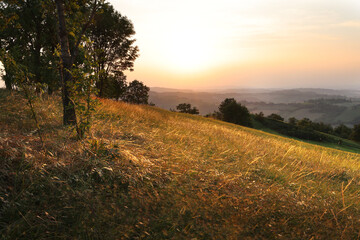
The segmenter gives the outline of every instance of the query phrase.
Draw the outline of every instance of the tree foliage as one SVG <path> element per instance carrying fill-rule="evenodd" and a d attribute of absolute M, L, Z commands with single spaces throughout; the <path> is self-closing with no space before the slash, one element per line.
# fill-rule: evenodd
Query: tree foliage
<path fill-rule="evenodd" d="M 186 103 L 182 103 L 178 105 L 177 104 L 176 108 L 179 112 L 184 113 L 192 114 L 197 115 L 199 114 L 199 110 L 195 107 L 192 107 L 191 104 Z"/>
<path fill-rule="evenodd" d="M 290 117 L 288 120 L 288 123 L 291 125 L 297 125 L 298 120 L 294 117 Z"/>
<path fill-rule="evenodd" d="M 141 82 L 137 80 L 133 80 L 135 81 L 130 82 L 126 89 L 125 95 L 122 100 L 123 100 L 126 102 L 137 104 L 148 104 L 149 92 L 150 88 L 145 85 Z"/>
<path fill-rule="evenodd" d="M 239 103 L 238 104 L 234 98 L 227 98 L 220 104 L 219 109 L 220 114 L 221 112 L 221 117 L 223 121 L 229 122 L 245 126 L 250 126 L 252 125 L 251 121 L 251 117 L 249 112 L 247 108 Z"/>
<path fill-rule="evenodd" d="M 253 114 L 252 116 L 254 120 L 262 124 L 266 123 L 265 122 L 265 118 L 266 118 L 263 112 L 261 110 L 261 112 Z"/>
<path fill-rule="evenodd" d="M 278 114 L 273 113 L 269 115 L 268 118 L 280 121 L 284 121 L 284 118 L 282 117 Z"/>
<path fill-rule="evenodd" d="M 336 135 L 346 139 L 349 139 L 351 135 L 352 131 L 352 129 L 343 124 L 340 124 L 340 125 L 334 128 L 334 132 Z"/>
<path fill-rule="evenodd" d="M 96 83 L 98 90 L 98 95 L 101 97 L 115 98 L 121 90 L 123 86 L 123 71 L 128 70 L 133 70 L 134 62 L 138 55 L 138 47 L 134 45 L 135 39 L 132 38 L 135 33 L 133 25 L 129 19 L 118 12 L 108 3 L 105 3 L 100 6 L 101 12 L 94 17 L 94 24 L 89 27 L 88 36 L 89 40 L 93 42 L 91 52 L 92 50 L 93 60 L 96 64 L 94 70 L 99 77 Z M 117 89 L 114 92 L 113 88 Z"/>
<path fill-rule="evenodd" d="M 26 67 L 28 72 L 32 73 L 28 80 L 32 82 L 46 84 L 50 93 L 60 87 L 59 81 L 53 81 L 58 78 L 58 73 L 56 59 L 54 55 L 57 46 L 56 17 L 53 6 L 49 2 L 44 0 L 20 1 L 3 0 L 0 6 L 0 14 L 2 21 L 0 35 L 0 45 L 17 63 Z M 14 74 L 11 70 L 5 67 L 5 74 L 4 78 L 6 86 L 9 90 L 15 87 Z"/>
<path fill-rule="evenodd" d="M 97 92 L 99 96 L 125 100 L 129 102 L 140 103 L 147 103 L 149 88 L 140 82 L 135 81 L 127 85 L 124 70 L 133 70 L 134 62 L 138 55 L 138 48 L 134 44 L 134 28 L 130 20 L 118 12 L 108 3 L 104 3 L 104 0 L 78 0 L 74 1 L 60 0 L 33 0 L 29 1 L 3 0 L 0 4 L 0 45 L 2 53 L 0 60 L 3 64 L 5 60 L 2 56 L 10 56 L 15 65 L 22 66 L 27 74 L 26 84 L 33 86 L 45 86 L 48 93 L 61 89 L 63 108 L 63 121 L 65 125 L 72 125 L 76 126 L 79 136 L 83 136 L 83 132 L 87 129 L 90 122 L 89 112 L 92 108 L 91 96 Z M 4 64 L 5 72 L 3 78 L 8 89 L 19 88 L 19 83 L 16 79 L 18 73 L 8 64 Z"/>
<path fill-rule="evenodd" d="M 62 91 L 64 110 L 64 124 L 76 123 L 76 117 L 73 106 L 70 86 L 74 84 L 72 73 L 75 68 L 78 74 L 79 71 L 95 76 L 94 83 L 98 90 L 99 96 L 119 99 L 125 95 L 126 77 L 122 71 L 133 70 L 134 62 L 138 55 L 138 48 L 134 44 L 134 28 L 130 20 L 116 11 L 110 4 L 100 0 L 78 0 L 74 1 L 58 0 L 53 1 L 45 0 L 20 1 L 8 0 L 2 0 L 0 4 L 0 46 L 7 54 L 11 55 L 15 62 L 27 68 L 30 82 L 46 84 L 48 93 L 54 92 L 62 86 Z M 15 73 L 6 64 L 4 78 L 8 89 L 16 88 Z M 126 100 L 138 102 L 127 95 Z M 87 59 L 90 55 L 92 61 L 90 65 Z M 136 89 L 132 84 L 130 91 Z M 144 102 L 143 98 L 140 102 Z"/>
<path fill-rule="evenodd" d="M 360 142 L 360 124 L 356 124 L 358 125 L 354 125 L 354 127 L 350 136 L 350 140 L 351 139 L 357 142 Z"/>

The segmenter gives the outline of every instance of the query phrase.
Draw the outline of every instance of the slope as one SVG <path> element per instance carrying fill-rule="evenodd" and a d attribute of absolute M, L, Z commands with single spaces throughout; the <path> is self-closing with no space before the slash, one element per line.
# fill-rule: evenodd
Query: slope
<path fill-rule="evenodd" d="M 282 121 L 266 118 L 261 119 L 260 121 L 256 120 L 256 116 L 253 115 L 253 128 L 263 131 L 282 136 L 287 137 L 317 145 L 323 146 L 340 150 L 352 152 L 356 153 L 360 153 L 360 144 L 354 141 L 347 139 L 342 138 L 334 135 L 321 132 L 314 130 L 310 128 L 301 128 Z"/>
<path fill-rule="evenodd" d="M 72 129 L 61 126 L 60 101 L 57 97 L 42 98 L 35 106 L 42 123 L 42 133 L 45 140 L 44 149 L 40 144 L 24 101 L 18 94 L 0 91 L 0 220 L 0 236 L 5 239 L 162 239 L 326 239 L 340 238 L 353 239 L 358 237 L 360 226 L 359 218 L 360 168 L 359 155 L 313 145 L 255 130 L 201 117 L 175 113 L 148 106 L 137 106 L 109 100 L 102 100 L 96 111 L 90 136 L 80 142 L 74 139 Z"/>

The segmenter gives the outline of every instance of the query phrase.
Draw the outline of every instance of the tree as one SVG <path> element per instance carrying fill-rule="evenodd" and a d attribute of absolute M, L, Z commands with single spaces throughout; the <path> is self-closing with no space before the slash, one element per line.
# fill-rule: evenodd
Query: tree
<path fill-rule="evenodd" d="M 49 93 L 59 87 L 58 81 L 53 81 L 58 77 L 58 73 L 54 53 L 57 45 L 56 30 L 56 19 L 53 8 L 49 2 L 44 0 L 21 1 L 3 0 L 0 5 L 0 13 L 1 19 L 5 25 L 1 24 L 0 33 L 0 47 L 6 51 L 6 53 L 11 55 L 13 60 L 27 68 L 29 82 L 34 83 L 47 84 Z M 4 77 L 7 89 L 11 90 L 15 86 L 14 81 L 14 73 L 7 66 L 5 69 L 6 74 Z"/>
<path fill-rule="evenodd" d="M 141 82 L 137 80 L 133 80 L 135 81 L 130 82 L 127 88 L 127 90 L 125 96 L 123 100 L 126 102 L 137 104 L 148 104 L 149 92 L 150 88 L 145 85 Z"/>
<path fill-rule="evenodd" d="M 335 126 L 334 133 L 337 135 L 343 138 L 349 139 L 352 132 L 352 129 L 343 124 L 340 125 L 336 127 Z"/>
<path fill-rule="evenodd" d="M 177 104 L 176 109 L 181 113 L 185 113 L 197 115 L 199 114 L 199 110 L 195 107 L 192 107 L 191 104 L 186 103 L 182 103 L 178 105 Z"/>
<path fill-rule="evenodd" d="M 279 121 L 284 121 L 284 118 L 282 117 L 278 114 L 273 113 L 271 114 L 267 117 L 267 118 Z"/>
<path fill-rule="evenodd" d="M 350 136 L 350 139 L 356 141 L 356 142 L 360 142 L 360 124 L 356 125 L 354 125 L 352 132 Z"/>
<path fill-rule="evenodd" d="M 302 119 L 297 122 L 297 126 L 310 129 L 313 129 L 313 122 L 308 118 L 304 118 Z"/>
<path fill-rule="evenodd" d="M 322 122 L 313 122 L 312 126 L 314 130 L 330 134 L 333 134 L 334 129 L 333 128 L 330 124 L 326 124 Z"/>
<path fill-rule="evenodd" d="M 125 17 L 116 12 L 111 5 L 101 0 L 78 0 L 74 1 L 60 0 L 51 1 L 47 0 L 1 0 L 0 5 L 0 44 L 1 56 L 9 56 L 18 64 L 26 68 L 28 83 L 47 83 L 49 93 L 61 86 L 63 107 L 63 125 L 77 125 L 77 115 L 76 103 L 82 103 L 74 98 L 85 96 L 78 91 L 87 91 L 88 100 L 94 86 L 99 87 L 99 95 L 113 98 L 144 103 L 148 101 L 148 87 L 135 82 L 127 89 L 126 78 L 122 71 L 132 70 L 134 61 L 138 55 L 138 48 L 133 45 L 135 41 L 132 37 L 135 33 L 132 23 Z M 15 80 L 16 72 L 6 64 L 4 78 L 7 88 L 18 87 Z M 44 85 L 36 84 L 36 87 Z"/>
<path fill-rule="evenodd" d="M 227 98 L 220 104 L 219 109 L 220 114 L 221 112 L 221 117 L 223 121 L 229 122 L 237 124 L 246 126 L 250 126 L 252 125 L 251 121 L 251 117 L 249 112 L 247 108 L 239 103 L 238 104 L 234 98 Z"/>
<path fill-rule="evenodd" d="M 292 117 L 288 119 L 288 123 L 291 125 L 295 125 L 293 126 L 297 125 L 298 120 L 294 117 Z"/>
<path fill-rule="evenodd" d="M 58 15 L 59 31 L 59 35 L 61 50 L 61 55 L 60 55 L 62 64 L 61 69 L 62 89 L 63 111 L 63 121 L 64 125 L 76 125 L 77 123 L 75 108 L 74 102 L 71 100 L 70 91 L 70 87 L 73 81 L 72 72 L 72 68 L 76 58 L 78 55 L 80 50 L 79 47 L 85 32 L 89 26 L 97 10 L 98 6 L 97 0 L 88 2 L 91 7 L 88 18 L 81 28 L 78 28 L 79 31 L 74 40 L 73 51 L 70 52 L 69 35 L 66 23 L 65 13 L 64 0 L 55 0 Z"/>
<path fill-rule="evenodd" d="M 128 85 L 127 84 L 126 80 L 126 76 L 121 72 L 116 73 L 116 74 L 108 76 L 107 81 L 108 84 L 106 86 L 103 90 L 103 97 L 112 98 L 119 100 L 124 98 L 126 94 Z"/>
<path fill-rule="evenodd" d="M 259 122 L 262 123 L 264 123 L 265 119 L 264 114 L 263 112 L 259 112 L 259 113 L 254 114 L 254 119 Z"/>
<path fill-rule="evenodd" d="M 96 85 L 98 89 L 98 96 L 101 97 L 116 98 L 117 92 L 112 91 L 111 88 L 118 88 L 119 78 L 124 70 L 128 70 L 132 71 L 133 69 L 135 59 L 138 57 L 138 47 L 133 45 L 135 41 L 132 37 L 135 33 L 133 25 L 130 20 L 116 11 L 114 9 L 110 4 L 104 3 L 99 7 L 101 12 L 94 17 L 94 24 L 89 27 L 88 35 L 89 39 L 92 43 L 93 49 L 92 49 L 94 61 L 96 65 L 95 71 L 99 77 L 98 81 Z"/>

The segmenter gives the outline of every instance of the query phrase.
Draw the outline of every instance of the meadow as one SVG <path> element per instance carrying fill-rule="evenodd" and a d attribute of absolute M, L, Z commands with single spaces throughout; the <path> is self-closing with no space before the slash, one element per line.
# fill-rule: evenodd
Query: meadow
<path fill-rule="evenodd" d="M 61 100 L 57 97 L 44 97 L 36 102 L 35 108 L 39 116 L 44 142 L 42 146 L 25 100 L 18 94 L 0 90 L 0 236 L 4 239 L 228 239 L 358 239 L 360 232 L 360 155 L 306 143 L 260 131 L 198 116 L 176 113 L 149 106 L 134 105 L 108 100 L 99 100 L 90 133 L 84 140 L 76 140 L 73 129 L 62 126 Z"/>

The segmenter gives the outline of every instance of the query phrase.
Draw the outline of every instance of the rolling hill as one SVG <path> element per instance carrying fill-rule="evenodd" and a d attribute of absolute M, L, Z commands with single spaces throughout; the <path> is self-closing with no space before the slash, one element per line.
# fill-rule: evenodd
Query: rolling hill
<path fill-rule="evenodd" d="M 61 100 L 57 97 L 44 97 L 36 102 L 35 107 L 39 117 L 44 141 L 44 147 L 40 142 L 25 101 L 19 94 L 0 90 L 0 190 L 0 236 L 4 239 L 231 239 L 355 239 L 359 236 L 360 197 L 360 155 L 301 142 L 268 133 L 202 117 L 176 113 L 149 106 L 137 106 L 109 100 L 99 100 L 90 134 L 82 141 L 74 139 L 74 130 L 61 125 Z"/>

